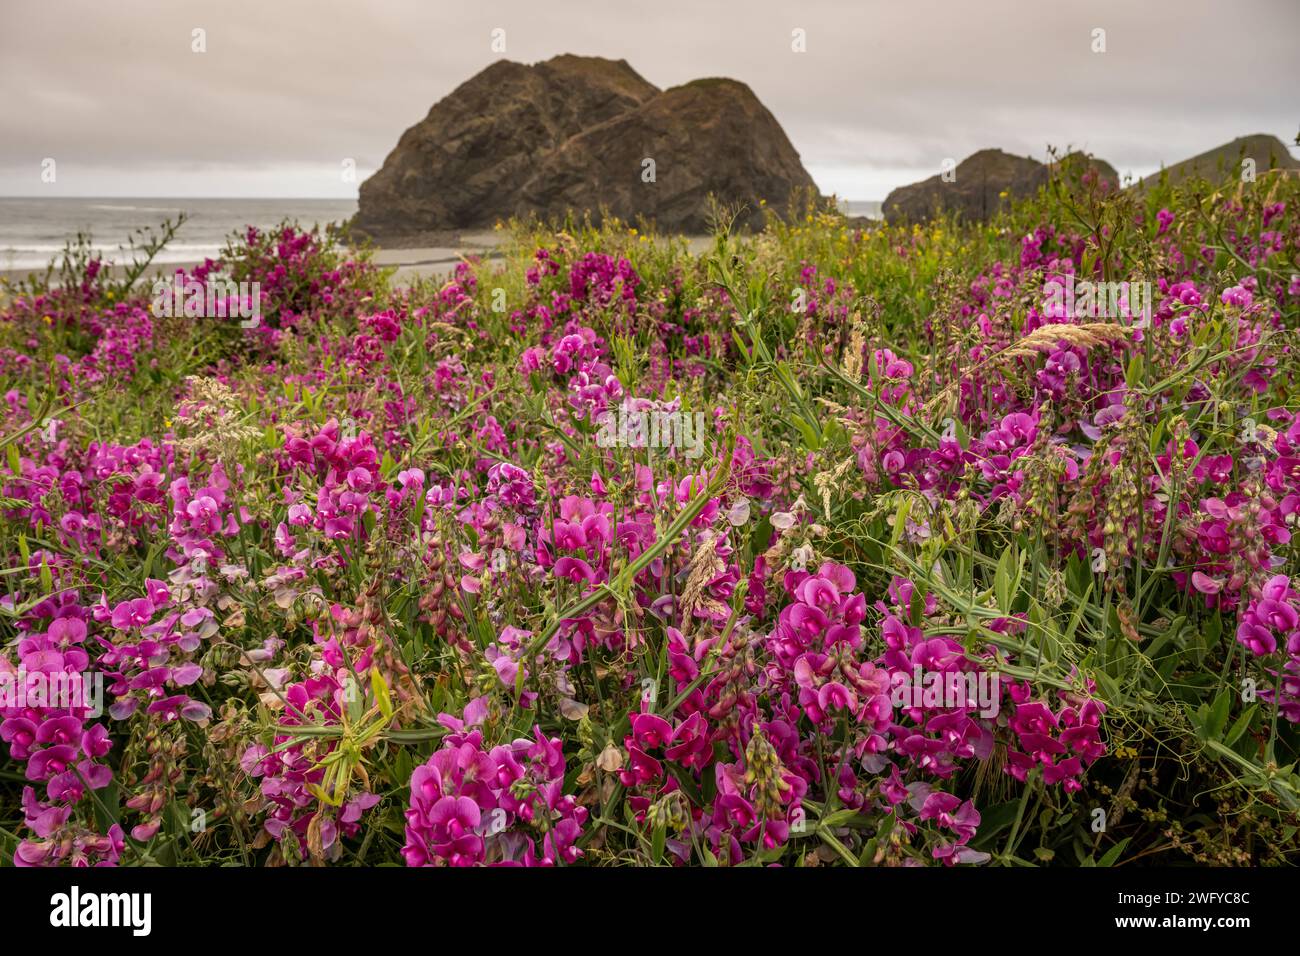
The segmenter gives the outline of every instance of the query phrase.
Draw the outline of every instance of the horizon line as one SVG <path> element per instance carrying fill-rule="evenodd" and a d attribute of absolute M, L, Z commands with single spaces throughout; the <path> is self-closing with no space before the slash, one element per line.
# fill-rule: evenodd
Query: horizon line
<path fill-rule="evenodd" d="M 255 200 L 272 201 L 299 200 L 359 203 L 359 198 L 322 196 L 249 196 L 223 195 L 185 195 L 181 196 L 80 194 L 72 195 L 44 196 L 35 194 L 0 194 L 0 200 L 77 200 L 91 199 L 108 200 L 122 200 L 179 201 L 199 199 L 204 200 Z M 825 198 L 832 198 L 849 203 L 883 203 L 885 197 L 875 198 L 850 198 L 832 194 L 825 194 Z"/>

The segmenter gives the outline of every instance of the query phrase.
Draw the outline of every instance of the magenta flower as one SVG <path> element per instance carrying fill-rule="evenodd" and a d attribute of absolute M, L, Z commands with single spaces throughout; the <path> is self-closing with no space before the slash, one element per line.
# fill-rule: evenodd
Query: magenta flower
<path fill-rule="evenodd" d="M 113 627 L 124 630 L 134 627 L 140 627 L 149 623 L 155 611 L 153 602 L 147 598 L 138 598 L 133 600 L 121 602 L 113 608 L 111 620 Z"/>

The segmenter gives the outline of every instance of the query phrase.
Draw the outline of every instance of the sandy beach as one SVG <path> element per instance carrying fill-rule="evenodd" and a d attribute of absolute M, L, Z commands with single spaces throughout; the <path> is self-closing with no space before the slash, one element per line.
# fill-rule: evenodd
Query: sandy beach
<path fill-rule="evenodd" d="M 408 285 L 417 280 L 443 277 L 450 274 L 459 261 L 476 256 L 485 260 L 499 259 L 502 236 L 494 231 L 487 230 L 430 237 L 441 243 L 398 248 L 379 247 L 373 248 L 373 261 L 378 265 L 395 269 L 392 280 L 395 285 Z M 202 260 L 160 263 L 150 268 L 146 274 L 150 276 L 169 275 L 179 269 L 191 269 Z M 34 273 L 32 269 L 0 269 L 0 283 L 16 284 Z M 697 254 L 712 241 L 708 236 L 688 236 L 687 241 L 690 251 Z M 115 275 L 123 274 L 124 266 L 116 262 L 109 269 Z"/>
<path fill-rule="evenodd" d="M 499 244 L 495 233 L 487 232 L 466 235 L 453 245 L 425 246 L 409 248 L 383 248 L 374 250 L 373 259 L 377 265 L 395 268 L 394 281 L 399 284 L 407 284 L 414 280 L 449 274 L 458 262 L 469 256 L 478 256 L 488 259 L 497 257 Z M 178 269 L 190 269 L 199 264 L 200 260 L 156 264 L 150 268 L 147 275 L 167 275 Z M 0 279 L 12 283 L 23 280 L 35 270 L 29 269 L 0 269 Z M 121 274 L 125 267 L 115 262 L 110 269 L 115 274 Z"/>

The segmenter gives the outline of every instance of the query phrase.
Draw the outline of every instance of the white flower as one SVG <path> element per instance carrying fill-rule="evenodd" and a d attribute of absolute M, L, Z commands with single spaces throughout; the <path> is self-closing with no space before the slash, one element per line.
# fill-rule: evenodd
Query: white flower
<path fill-rule="evenodd" d="M 749 500 L 742 496 L 732 504 L 727 513 L 728 522 L 733 526 L 738 527 L 749 521 L 751 514 L 751 504 Z"/>

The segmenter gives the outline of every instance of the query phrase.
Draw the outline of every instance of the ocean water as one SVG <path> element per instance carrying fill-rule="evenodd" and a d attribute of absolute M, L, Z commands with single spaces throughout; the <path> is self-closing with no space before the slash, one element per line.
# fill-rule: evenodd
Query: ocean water
<path fill-rule="evenodd" d="M 305 226 L 345 221 L 356 213 L 356 200 L 314 199 L 114 198 L 22 198 L 0 197 L 0 272 L 41 271 L 79 231 L 90 235 L 93 245 L 105 261 L 126 262 L 131 258 L 119 249 L 140 228 L 153 228 L 184 211 L 190 216 L 175 238 L 155 260 L 158 264 L 198 262 L 208 256 L 216 257 L 230 235 L 251 225 L 267 229 L 287 218 Z M 844 201 L 840 208 L 848 215 L 879 219 L 881 203 L 877 201 Z M 455 258 L 455 249 L 447 252 Z"/>
<path fill-rule="evenodd" d="M 93 245 L 105 260 L 127 261 L 131 258 L 119 249 L 138 228 L 151 227 L 155 230 L 164 219 L 175 219 L 182 210 L 189 214 L 188 220 L 155 261 L 161 263 L 190 263 L 218 254 L 230 234 L 251 225 L 266 229 L 287 218 L 305 226 L 348 220 L 357 210 L 356 200 L 312 199 L 114 198 L 0 198 L 0 271 L 41 270 L 79 231 L 90 235 Z"/>
<path fill-rule="evenodd" d="M 844 200 L 839 203 L 839 208 L 842 213 L 849 216 L 862 217 L 878 220 L 883 218 L 882 209 L 882 201 L 860 201 Z"/>

